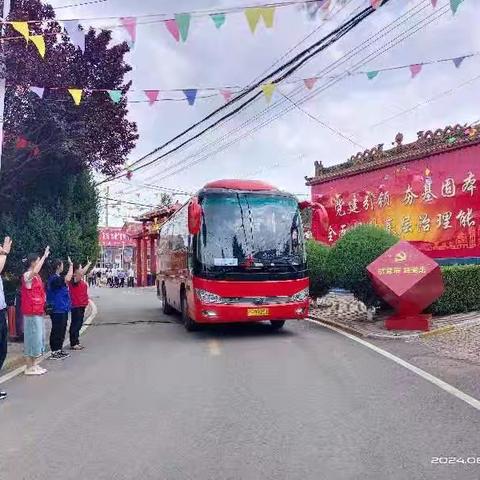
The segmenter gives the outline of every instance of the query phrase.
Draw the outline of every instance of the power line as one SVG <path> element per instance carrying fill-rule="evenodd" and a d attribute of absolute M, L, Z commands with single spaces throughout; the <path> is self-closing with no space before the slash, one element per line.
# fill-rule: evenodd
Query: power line
<path fill-rule="evenodd" d="M 394 30 L 399 26 L 405 23 L 405 19 L 399 22 L 402 18 L 410 16 L 409 18 L 419 13 L 427 7 L 424 7 L 414 14 L 410 13 L 423 3 L 421 2 L 414 7 L 382 29 L 376 34 L 352 49 L 340 59 L 339 59 L 332 64 L 323 69 L 324 73 L 332 70 L 342 64 L 346 63 L 351 57 L 355 56 L 369 46 L 373 44 L 378 40 L 386 35 L 384 32 L 390 28 L 390 32 Z M 256 114 L 239 127 L 229 132 L 222 137 L 221 140 L 226 138 L 231 139 L 231 135 L 237 131 L 242 129 L 246 126 L 265 114 L 265 113 L 277 108 L 283 103 L 287 102 L 283 99 L 279 102 L 277 102 L 274 106 L 265 108 L 264 110 Z M 326 88 L 330 87 L 346 76 L 349 73 L 344 73 L 343 77 L 339 77 L 336 81 L 326 84 Z M 368 61 L 373 54 L 371 54 L 362 60 L 364 62 Z M 205 146 L 199 151 L 194 156 L 203 151 L 205 151 Z M 291 109 L 284 110 L 284 112 L 292 110 L 294 107 L 289 108 Z M 279 114 L 271 120 L 279 118 Z M 235 143 L 235 141 L 231 141 L 228 145 Z M 210 145 L 216 144 L 213 141 Z M 355 67 L 358 68 L 358 62 Z M 270 123 L 268 121 L 263 125 Z M 426 1 L 422 0 L 426 5 Z M 311 94 L 308 98 L 312 98 Z M 188 157 L 187 160 L 193 157 Z M 400 35 L 396 38 L 402 37 Z M 298 88 L 296 92 L 300 91 Z M 252 131 L 257 129 L 255 127 Z M 314 91 L 318 91 L 318 88 Z M 218 150 L 214 153 L 218 153 Z"/>
<path fill-rule="evenodd" d="M 135 165 L 179 139 L 233 104 L 252 92 L 260 85 L 265 83 L 277 74 L 282 74 L 279 78 L 273 79 L 271 83 L 278 83 L 293 73 L 303 65 L 311 58 L 319 53 L 337 41 L 356 27 L 361 22 L 376 10 L 372 7 L 368 7 L 329 34 L 302 51 L 292 59 L 278 68 L 273 72 L 264 77 L 232 100 L 228 105 L 224 105 L 208 115 L 201 120 L 155 149 L 147 155 L 130 165 L 130 170 L 133 171 L 143 168 L 176 151 L 201 136 L 206 132 L 222 122 L 226 119 L 231 117 L 242 110 L 260 96 L 261 92 L 257 92 L 254 96 L 244 102 L 238 107 L 232 111 L 226 114 L 211 125 L 154 160 L 133 169 L 131 167 Z M 112 180 L 112 178 L 100 182 L 100 184 Z M 391 0 L 384 0 L 385 4 Z M 286 72 L 282 73 L 285 69 L 289 69 Z"/>
<path fill-rule="evenodd" d="M 253 133 L 257 132 L 262 128 L 295 108 L 294 105 L 286 108 L 271 118 L 266 120 L 263 124 L 256 126 L 238 138 L 230 141 L 225 146 L 207 154 L 199 159 L 188 163 L 169 174 L 161 176 L 161 180 L 176 174 L 198 163 L 227 148 Z M 376 55 L 377 56 L 392 48 L 399 43 L 414 34 L 418 31 L 439 18 L 446 13 L 446 11 L 442 12 L 437 15 L 433 14 L 428 16 L 405 32 L 409 32 L 419 25 L 427 19 L 431 18 L 431 20 L 418 28 L 403 38 L 400 35 L 393 40 L 386 44 L 388 48 Z M 340 79 L 318 88 L 313 92 L 302 99 L 299 103 L 303 103 L 329 88 L 339 81 Z M 223 137 L 226 138 L 231 138 L 232 131 L 230 132 Z M 380 49 L 370 54 L 366 60 L 368 61 L 370 56 L 376 54 Z M 356 64 L 353 68 L 358 68 L 361 62 Z M 343 78 L 347 77 L 349 72 L 346 72 Z M 174 168 L 173 164 L 171 167 L 166 169 L 167 170 Z M 396 43 L 393 42 L 399 38 L 400 38 Z M 251 121 L 247 121 L 246 124 L 251 123 Z M 253 117 L 258 117 L 258 114 Z M 191 159 L 190 157 L 185 160 Z"/>

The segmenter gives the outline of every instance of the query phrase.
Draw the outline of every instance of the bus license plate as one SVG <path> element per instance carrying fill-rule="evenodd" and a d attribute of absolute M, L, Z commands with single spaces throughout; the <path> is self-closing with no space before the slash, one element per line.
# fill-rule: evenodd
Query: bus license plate
<path fill-rule="evenodd" d="M 251 308 L 247 310 L 247 313 L 248 317 L 267 316 L 269 313 L 269 309 L 267 308 Z"/>

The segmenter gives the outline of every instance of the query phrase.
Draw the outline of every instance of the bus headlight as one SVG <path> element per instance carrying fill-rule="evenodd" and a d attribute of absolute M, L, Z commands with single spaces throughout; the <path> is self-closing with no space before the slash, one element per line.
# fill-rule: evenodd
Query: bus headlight
<path fill-rule="evenodd" d="M 290 299 L 293 302 L 299 302 L 303 301 L 307 299 L 309 295 L 309 289 L 308 287 L 304 289 L 291 296 Z"/>
<path fill-rule="evenodd" d="M 196 289 L 196 294 L 202 303 L 211 304 L 217 304 L 222 303 L 222 297 L 218 295 L 208 291 L 201 289 Z"/>

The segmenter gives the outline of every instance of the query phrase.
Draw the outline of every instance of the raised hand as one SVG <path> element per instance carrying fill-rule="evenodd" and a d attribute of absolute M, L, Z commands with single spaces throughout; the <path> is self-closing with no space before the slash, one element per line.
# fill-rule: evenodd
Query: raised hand
<path fill-rule="evenodd" d="M 12 242 L 11 238 L 8 235 L 4 240 L 2 250 L 7 254 L 9 254 L 11 250 Z"/>
<path fill-rule="evenodd" d="M 67 257 L 69 265 L 72 265 L 73 263 L 70 257 L 69 256 Z"/>
<path fill-rule="evenodd" d="M 50 248 L 48 245 L 45 249 L 44 254 L 44 258 L 47 258 L 49 256 L 50 252 Z"/>

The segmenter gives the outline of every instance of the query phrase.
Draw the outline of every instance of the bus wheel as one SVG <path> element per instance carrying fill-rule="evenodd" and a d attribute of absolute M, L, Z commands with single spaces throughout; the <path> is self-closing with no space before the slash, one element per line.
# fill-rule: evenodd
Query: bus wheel
<path fill-rule="evenodd" d="M 278 330 L 282 328 L 284 326 L 285 322 L 284 320 L 282 321 L 270 321 L 272 330 Z"/>
<path fill-rule="evenodd" d="M 164 314 L 168 315 L 172 314 L 174 310 L 172 306 L 169 304 L 167 299 L 165 285 L 162 285 L 161 294 L 162 310 Z"/>
<path fill-rule="evenodd" d="M 184 292 L 182 292 L 181 297 L 181 314 L 183 323 L 186 330 L 190 332 L 198 330 L 198 324 L 188 315 L 187 302 L 186 297 Z"/>

